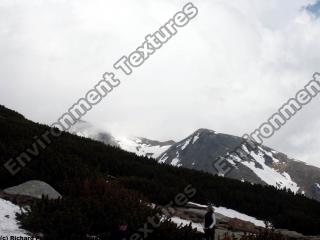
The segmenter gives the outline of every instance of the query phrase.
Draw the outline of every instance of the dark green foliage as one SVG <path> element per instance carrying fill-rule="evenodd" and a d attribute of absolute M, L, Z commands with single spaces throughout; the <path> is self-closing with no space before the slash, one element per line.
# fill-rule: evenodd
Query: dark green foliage
<path fill-rule="evenodd" d="M 147 203 L 140 194 L 128 190 L 118 185 L 107 183 L 103 179 L 95 181 L 85 181 L 82 185 L 75 184 L 75 195 L 56 200 L 43 199 L 34 203 L 29 211 L 18 216 L 22 223 L 23 227 L 33 232 L 40 232 L 44 234 L 46 240 L 64 239 L 68 240 L 73 239 L 88 239 L 87 236 L 97 236 L 100 240 L 109 239 L 112 232 L 118 228 L 118 224 L 125 222 L 130 226 L 129 231 L 129 235 L 133 234 L 146 223 L 148 218 L 156 215 L 160 211 L 149 208 Z M 177 225 L 167 220 L 163 222 L 159 228 L 152 228 L 149 224 L 148 229 L 154 229 L 154 233 L 150 234 L 151 238 L 156 240 L 167 239 L 191 239 L 196 232 L 189 227 L 177 227 Z"/>
<path fill-rule="evenodd" d="M 116 228 L 120 221 L 125 220 L 133 230 L 137 229 L 146 221 L 147 217 L 155 215 L 156 211 L 148 207 L 140 194 L 128 190 L 118 185 L 107 184 L 104 180 L 86 181 L 81 185 L 74 184 L 75 195 L 64 197 L 58 200 L 52 200 L 44 199 L 35 203 L 29 212 L 20 216 L 24 227 L 36 232 L 41 232 L 53 239 L 86 239 L 86 234 L 95 235 L 106 235 Z"/>
<path fill-rule="evenodd" d="M 289 240 L 291 239 L 287 237 L 280 234 L 274 233 L 264 232 L 260 232 L 262 233 L 256 234 L 246 235 L 240 238 L 240 239 L 241 240 Z M 233 237 L 235 236 L 226 235 L 221 237 L 220 236 L 219 240 L 239 240 L 239 238 Z"/>
<path fill-rule="evenodd" d="M 141 193 L 152 202 L 165 205 L 172 201 L 177 193 L 182 192 L 185 187 L 190 184 L 197 189 L 197 193 L 193 201 L 201 203 L 211 202 L 263 219 L 271 221 L 276 228 L 284 228 L 308 234 L 320 234 L 320 203 L 284 190 L 279 190 L 269 186 L 253 185 L 234 180 L 211 175 L 207 173 L 160 164 L 147 158 L 137 156 L 114 147 L 107 146 L 101 143 L 88 139 L 82 138 L 66 133 L 60 137 L 36 158 L 29 163 L 13 178 L 3 166 L 8 159 L 16 157 L 22 151 L 31 146 L 34 136 L 39 136 L 49 128 L 43 125 L 33 123 L 2 107 L 0 107 L 0 188 L 12 186 L 31 179 L 37 179 L 47 182 L 59 191 L 63 196 L 76 198 L 78 194 L 75 186 L 87 179 L 105 178 L 109 174 L 117 177 L 117 182 L 128 188 Z"/>
<path fill-rule="evenodd" d="M 256 234 L 245 234 L 239 239 L 242 240 L 297 240 L 297 238 L 293 238 L 286 236 L 285 236 L 280 233 L 276 232 L 274 228 L 266 228 L 266 229 Z M 225 234 L 224 236 L 220 237 L 219 236 L 219 240 L 237 240 L 240 238 L 237 238 L 233 235 Z"/>
<path fill-rule="evenodd" d="M 197 233 L 196 232 L 190 225 L 182 227 L 183 226 L 179 226 L 177 231 L 177 225 L 168 220 L 164 222 L 163 222 L 160 227 L 155 229 L 155 231 L 149 236 L 151 237 L 146 239 L 158 240 L 156 239 L 163 240 L 163 239 L 170 240 L 196 240 Z"/>

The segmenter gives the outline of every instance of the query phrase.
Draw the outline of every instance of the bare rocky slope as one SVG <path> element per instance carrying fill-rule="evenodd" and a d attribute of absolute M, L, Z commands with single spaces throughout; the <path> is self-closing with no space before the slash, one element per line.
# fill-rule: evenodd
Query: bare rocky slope
<path fill-rule="evenodd" d="M 244 140 L 242 138 L 230 135 L 218 133 L 214 131 L 206 129 L 200 129 L 178 143 L 172 145 L 169 149 L 160 155 L 157 160 L 164 163 L 193 169 L 202 170 L 216 175 L 218 172 L 214 165 L 217 158 L 221 156 L 227 161 L 229 166 L 232 166 L 232 170 L 225 176 L 244 181 L 255 183 L 272 185 L 279 188 L 287 188 L 294 192 L 304 194 L 308 197 L 320 200 L 320 169 L 316 167 L 305 164 L 304 162 L 295 160 L 282 153 L 276 151 L 268 147 L 257 145 L 256 150 L 250 150 L 246 145 L 242 144 Z M 228 154 L 234 151 L 239 145 L 246 152 L 246 156 L 240 158 L 236 155 Z"/>

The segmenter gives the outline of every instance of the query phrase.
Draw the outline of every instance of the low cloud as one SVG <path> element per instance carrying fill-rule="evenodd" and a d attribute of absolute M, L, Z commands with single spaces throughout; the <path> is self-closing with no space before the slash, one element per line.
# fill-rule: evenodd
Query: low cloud
<path fill-rule="evenodd" d="M 315 6 L 319 5 L 313 0 L 273 0 L 265 1 L 233 0 L 227 1 L 218 0 L 192 1 L 199 8 L 199 15 L 144 64 L 129 77 L 120 75 L 122 85 L 86 116 L 86 120 L 103 126 L 113 132 L 147 137 L 162 140 L 172 138 L 179 140 L 199 128 L 203 127 L 236 135 L 242 135 L 256 128 L 310 80 L 314 71 L 319 71 L 320 53 L 320 24 Z M 165 0 L 157 1 L 138 0 L 96 1 L 77 0 L 18 1 L 0 0 L 0 73 L 1 79 L 0 102 L 25 114 L 28 118 L 49 124 L 54 121 L 80 97 L 100 80 L 103 72 L 112 70 L 112 65 L 123 55 L 129 54 L 143 42 L 146 35 L 155 31 L 183 7 L 183 2 Z M 320 152 L 317 147 L 320 143 L 318 134 L 320 113 L 318 106 L 320 99 L 316 99 L 282 130 L 266 143 L 294 157 L 319 166 Z"/>

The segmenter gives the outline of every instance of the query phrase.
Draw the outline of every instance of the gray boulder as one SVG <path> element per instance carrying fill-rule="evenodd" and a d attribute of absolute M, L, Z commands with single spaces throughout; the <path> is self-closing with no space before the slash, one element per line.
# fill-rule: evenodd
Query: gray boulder
<path fill-rule="evenodd" d="M 61 198 L 61 194 L 56 191 L 56 190 L 46 183 L 42 181 L 35 180 L 29 181 L 28 181 L 19 185 L 5 189 L 2 191 L 8 194 L 19 195 L 28 196 L 39 199 L 43 196 L 42 195 L 46 196 L 50 199 L 54 199 Z"/>

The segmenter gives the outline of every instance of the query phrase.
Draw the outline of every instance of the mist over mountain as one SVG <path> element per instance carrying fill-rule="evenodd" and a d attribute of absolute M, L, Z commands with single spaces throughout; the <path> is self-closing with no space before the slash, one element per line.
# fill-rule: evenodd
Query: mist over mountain
<path fill-rule="evenodd" d="M 108 145 L 119 147 L 124 150 L 135 153 L 140 156 L 145 156 L 155 158 L 159 157 L 159 156 L 176 142 L 172 140 L 165 141 L 161 141 L 151 140 L 146 138 L 140 137 L 130 136 L 112 135 L 111 133 L 93 125 L 91 123 L 84 121 L 79 121 L 68 131 L 79 136 L 90 138 L 104 143 Z"/>

